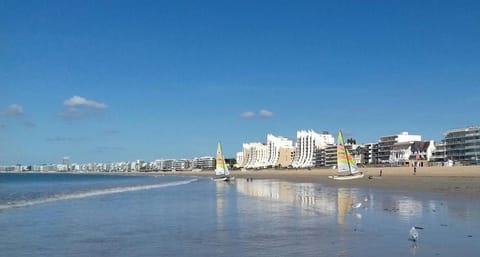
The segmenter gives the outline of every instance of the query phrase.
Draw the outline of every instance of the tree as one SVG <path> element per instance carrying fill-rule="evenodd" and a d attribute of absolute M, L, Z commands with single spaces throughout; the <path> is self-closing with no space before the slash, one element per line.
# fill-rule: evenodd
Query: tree
<path fill-rule="evenodd" d="M 347 139 L 346 143 L 349 144 L 354 145 L 352 144 L 356 144 L 356 140 L 352 138 L 348 138 L 350 139 Z"/>

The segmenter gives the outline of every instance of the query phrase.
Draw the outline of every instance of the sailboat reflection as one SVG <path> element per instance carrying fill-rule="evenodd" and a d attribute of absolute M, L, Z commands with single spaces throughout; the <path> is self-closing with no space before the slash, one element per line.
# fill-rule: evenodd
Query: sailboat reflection
<path fill-rule="evenodd" d="M 219 227 L 223 227 L 223 221 L 225 205 L 225 195 L 227 183 L 215 183 L 216 187 L 216 218 L 217 226 Z"/>
<path fill-rule="evenodd" d="M 338 224 L 344 224 L 345 216 L 352 208 L 353 203 L 352 198 L 352 193 L 350 189 L 344 188 L 338 188 L 337 197 L 337 210 L 338 208 L 337 216 L 337 220 Z"/>

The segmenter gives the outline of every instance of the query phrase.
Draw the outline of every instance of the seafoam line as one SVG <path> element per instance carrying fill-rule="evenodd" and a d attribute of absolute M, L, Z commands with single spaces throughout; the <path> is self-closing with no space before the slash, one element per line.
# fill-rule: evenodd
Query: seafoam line
<path fill-rule="evenodd" d="M 7 209 L 25 207 L 39 204 L 43 204 L 57 201 L 66 200 L 86 198 L 91 197 L 112 194 L 145 190 L 184 185 L 197 181 L 197 179 L 192 179 L 183 181 L 171 182 L 162 184 L 144 185 L 138 186 L 120 187 L 96 190 L 84 192 L 79 192 L 68 194 L 56 195 L 41 199 L 29 200 L 24 201 L 12 202 L 5 204 L 0 205 L 0 211 Z"/>

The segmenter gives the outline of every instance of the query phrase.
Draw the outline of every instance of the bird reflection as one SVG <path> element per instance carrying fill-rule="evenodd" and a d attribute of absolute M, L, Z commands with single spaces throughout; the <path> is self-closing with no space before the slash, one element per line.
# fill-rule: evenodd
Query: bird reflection
<path fill-rule="evenodd" d="M 418 246 L 417 246 L 416 242 L 413 242 L 410 247 L 410 251 L 412 255 L 416 255 Z"/>

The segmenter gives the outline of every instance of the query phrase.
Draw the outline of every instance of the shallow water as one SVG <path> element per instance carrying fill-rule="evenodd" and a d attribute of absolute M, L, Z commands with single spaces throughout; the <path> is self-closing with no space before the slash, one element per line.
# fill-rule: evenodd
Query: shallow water
<path fill-rule="evenodd" d="M 442 195 L 430 194 L 403 194 L 376 190 L 324 187 L 317 184 L 297 184 L 267 180 L 247 181 L 239 178 L 233 183 L 215 182 L 203 178 L 195 179 L 183 177 L 101 176 L 59 174 L 64 177 L 35 175 L 14 179 L 0 174 L 0 256 L 295 256 L 475 256 L 480 250 L 478 242 L 480 227 L 480 202 L 471 200 L 445 199 Z M 418 242 L 408 241 L 408 230 L 414 225 L 422 227 Z"/>

